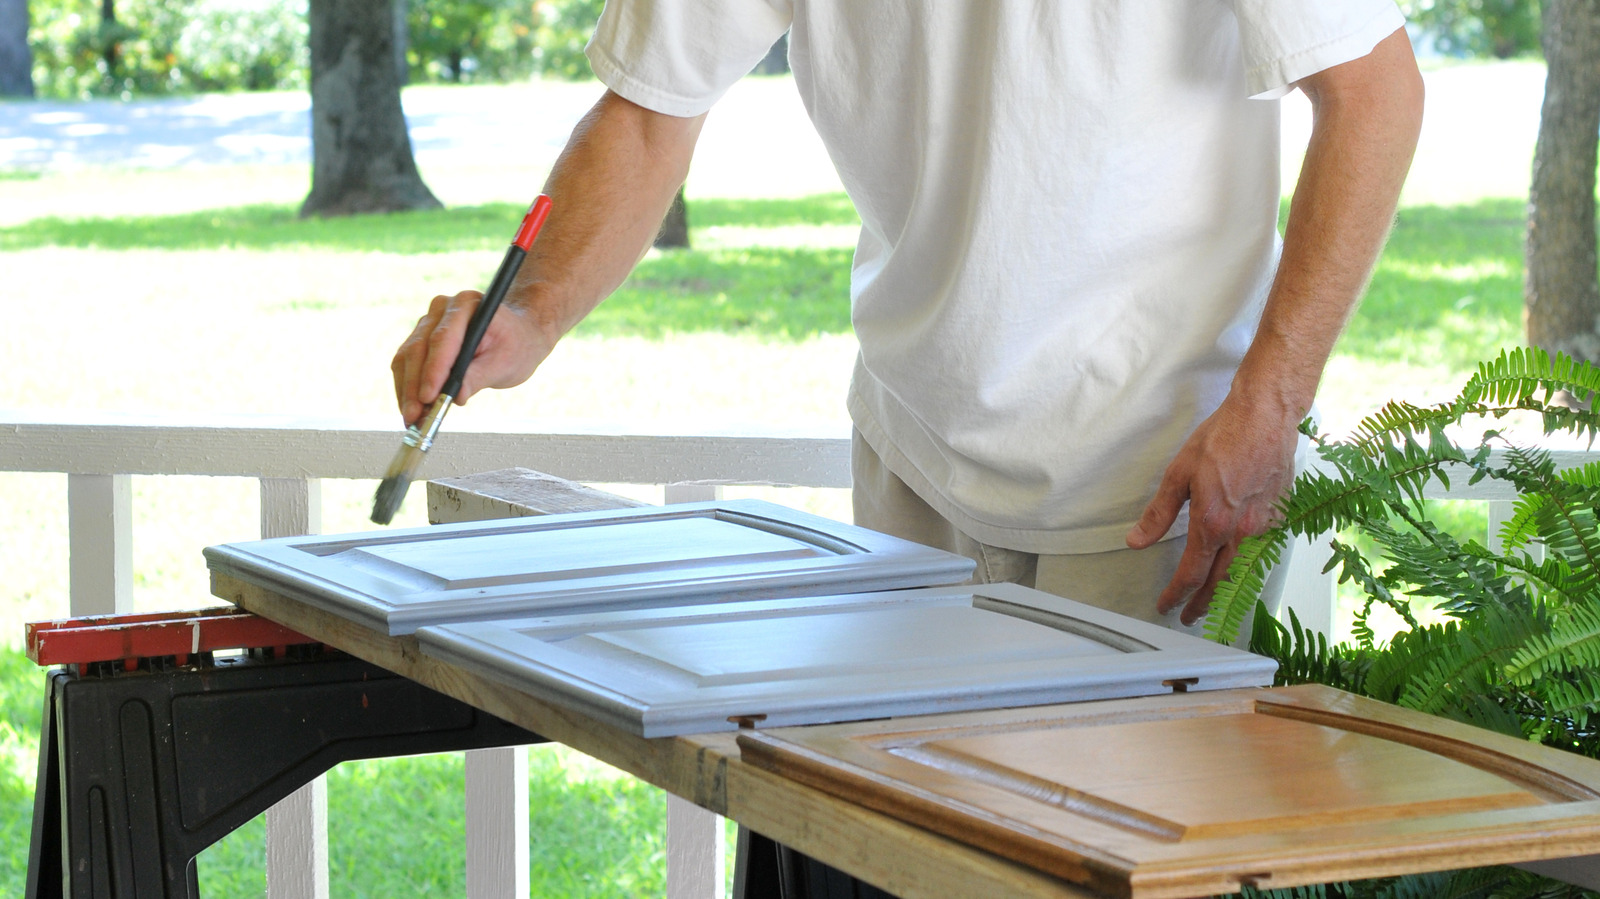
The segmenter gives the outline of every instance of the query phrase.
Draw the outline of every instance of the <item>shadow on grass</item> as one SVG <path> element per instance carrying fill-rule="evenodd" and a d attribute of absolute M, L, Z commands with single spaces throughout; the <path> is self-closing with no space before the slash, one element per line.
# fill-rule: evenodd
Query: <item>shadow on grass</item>
<path fill-rule="evenodd" d="M 677 252 L 646 258 L 624 285 L 587 317 L 574 333 L 591 336 L 638 336 L 655 339 L 670 333 L 715 332 L 792 340 L 819 334 L 847 333 L 850 329 L 849 300 L 850 249 L 749 248 L 745 249 Z"/>
<path fill-rule="evenodd" d="M 195 250 L 222 249 L 266 250 L 292 248 L 420 253 L 499 248 L 506 246 L 527 207 L 511 204 L 490 204 L 446 209 L 324 219 L 299 219 L 293 206 L 257 205 L 216 209 L 184 214 L 83 219 L 40 218 L 0 231 L 0 251 L 52 247 Z M 857 224 L 854 208 L 842 193 L 787 199 L 750 200 L 711 198 L 689 200 L 692 227 L 728 226 L 767 227 L 801 224 Z"/>

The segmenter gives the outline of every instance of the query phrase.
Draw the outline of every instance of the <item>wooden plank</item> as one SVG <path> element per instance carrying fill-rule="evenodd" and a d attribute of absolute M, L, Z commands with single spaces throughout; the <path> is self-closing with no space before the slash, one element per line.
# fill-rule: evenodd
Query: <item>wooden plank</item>
<path fill-rule="evenodd" d="M 1181 695 L 846 725 L 745 732 L 738 739 L 746 761 L 1103 891 L 1145 899 L 1233 892 L 1248 884 L 1263 889 L 1449 868 L 1556 858 L 1600 851 L 1600 762 L 1322 687 L 1312 686 Z"/>
<path fill-rule="evenodd" d="M 1095 893 L 1056 878 L 743 764 L 731 733 L 652 739 L 637 737 L 424 655 L 413 636 L 388 637 L 278 593 L 213 571 L 212 591 L 216 596 L 585 753 L 782 842 L 907 899 L 991 899 L 995 896 L 1094 897 Z"/>
<path fill-rule="evenodd" d="M 433 524 L 523 517 L 641 507 L 644 503 L 525 468 L 512 468 L 455 478 L 434 479 L 427 484 L 429 520 Z"/>

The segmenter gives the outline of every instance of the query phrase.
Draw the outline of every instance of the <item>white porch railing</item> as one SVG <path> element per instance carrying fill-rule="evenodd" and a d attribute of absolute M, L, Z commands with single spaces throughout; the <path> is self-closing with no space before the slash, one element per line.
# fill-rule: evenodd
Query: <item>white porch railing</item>
<path fill-rule="evenodd" d="M 193 421 L 102 416 L 75 418 L 0 412 L 0 471 L 65 473 L 69 481 L 70 615 L 102 614 L 132 610 L 131 476 L 196 475 L 258 478 L 260 483 L 262 536 L 314 533 L 319 529 L 321 478 L 373 479 L 385 469 L 398 441 L 397 429 L 331 421 L 240 416 Z M 492 433 L 450 431 L 425 463 L 424 478 L 452 477 L 511 467 L 530 467 L 575 481 L 665 486 L 668 502 L 713 497 L 715 484 L 847 488 L 850 482 L 849 439 L 758 433 L 673 435 Z M 325 799 L 316 783 L 286 801 L 297 810 L 269 817 L 269 891 L 274 899 L 322 899 L 327 896 Z M 500 771 L 486 774 L 488 788 L 469 789 L 467 857 L 471 899 L 525 897 L 527 885 L 504 860 L 505 796 L 526 795 L 526 779 L 501 757 L 487 756 Z M 713 835 L 721 830 L 688 803 L 674 803 L 669 820 L 669 897 L 702 899 L 720 890 L 719 851 Z M 1320 572 L 1328 552 L 1301 545 L 1292 562 L 1285 596 L 1305 625 L 1332 632 L 1334 581 Z M 1451 491 L 1432 489 L 1430 496 L 1488 501 L 1491 534 L 1508 514 L 1513 497 L 1499 484 L 1468 485 L 1459 477 Z M 1600 453 L 1560 453 L 1563 466 L 1600 457 Z M 526 843 L 526 813 L 521 813 L 516 839 Z M 520 817 L 514 801 L 509 816 Z M 469 784 L 481 775 L 469 770 Z"/>

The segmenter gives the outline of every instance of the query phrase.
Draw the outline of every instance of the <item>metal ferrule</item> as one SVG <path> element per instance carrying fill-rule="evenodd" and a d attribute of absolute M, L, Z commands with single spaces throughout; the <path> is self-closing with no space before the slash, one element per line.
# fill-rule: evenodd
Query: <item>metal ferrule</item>
<path fill-rule="evenodd" d="M 453 396 L 446 394 L 440 394 L 423 419 L 407 429 L 403 442 L 425 453 L 430 449 L 441 426 L 446 413 L 453 402 Z"/>

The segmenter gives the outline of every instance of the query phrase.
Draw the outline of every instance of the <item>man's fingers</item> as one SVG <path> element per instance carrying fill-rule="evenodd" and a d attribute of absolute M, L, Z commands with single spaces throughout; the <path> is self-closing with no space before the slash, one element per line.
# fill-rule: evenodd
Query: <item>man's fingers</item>
<path fill-rule="evenodd" d="M 1228 569 L 1237 553 L 1237 544 L 1229 544 L 1222 547 L 1214 559 L 1211 570 L 1205 582 L 1184 607 L 1179 620 L 1186 626 L 1191 626 L 1204 617 L 1208 610 L 1218 584 L 1226 577 Z"/>
<path fill-rule="evenodd" d="M 1157 610 L 1163 615 L 1178 607 L 1203 588 L 1213 568 L 1217 554 L 1221 548 L 1220 542 L 1208 539 L 1204 531 L 1192 523 L 1183 552 L 1174 575 L 1157 599 Z"/>
<path fill-rule="evenodd" d="M 1143 549 L 1153 545 L 1165 535 L 1175 521 L 1184 504 L 1190 497 L 1187 477 L 1175 474 L 1173 467 L 1169 465 L 1155 496 L 1145 508 L 1135 526 L 1125 537 L 1125 541 L 1130 548 Z"/>
<path fill-rule="evenodd" d="M 447 302 L 447 297 L 436 296 L 430 304 L 429 311 L 419 318 L 413 330 L 401 344 L 391 362 L 397 402 L 404 421 L 408 424 L 422 416 L 423 404 L 419 397 L 418 381 L 428 347 L 428 339 L 442 316 Z"/>
<path fill-rule="evenodd" d="M 460 351 L 466 326 L 483 295 L 476 291 L 465 291 L 449 298 L 440 319 L 427 337 L 426 361 L 420 374 L 418 400 L 425 405 L 436 399 Z"/>

